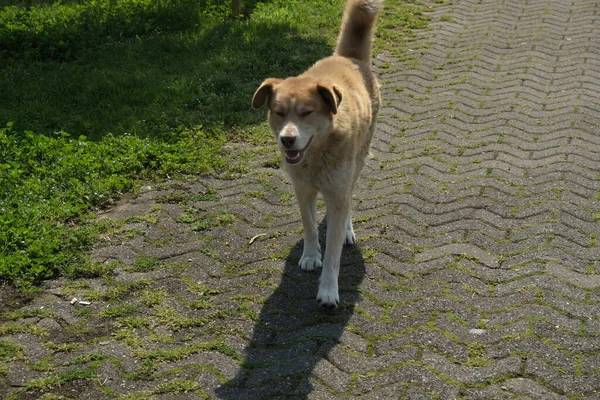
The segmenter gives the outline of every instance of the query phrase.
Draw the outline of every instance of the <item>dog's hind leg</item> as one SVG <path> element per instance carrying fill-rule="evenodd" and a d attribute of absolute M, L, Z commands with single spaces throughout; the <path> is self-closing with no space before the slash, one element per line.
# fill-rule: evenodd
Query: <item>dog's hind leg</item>
<path fill-rule="evenodd" d="M 350 200 L 350 196 L 337 194 L 330 197 L 324 194 L 327 205 L 327 224 L 326 247 L 323 262 L 323 270 L 321 274 L 317 300 L 323 306 L 331 306 L 336 307 L 339 303 L 339 298 L 338 281 L 342 248 L 346 238 L 346 226 L 349 216 Z"/>
<path fill-rule="evenodd" d="M 316 206 L 317 196 L 317 191 L 308 187 L 300 186 L 295 188 L 296 195 L 299 205 L 304 233 L 304 243 L 303 252 L 299 264 L 302 270 L 310 271 L 322 267 L 321 254 L 321 250 L 318 239 L 318 232 Z"/>

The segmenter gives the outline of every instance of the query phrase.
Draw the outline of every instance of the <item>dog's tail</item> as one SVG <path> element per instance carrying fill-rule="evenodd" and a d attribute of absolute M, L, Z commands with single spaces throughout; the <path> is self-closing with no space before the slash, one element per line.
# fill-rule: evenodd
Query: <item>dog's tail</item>
<path fill-rule="evenodd" d="M 371 63 L 372 43 L 375 24 L 379 13 L 383 7 L 383 0 L 347 0 L 345 8 L 340 32 L 335 52 L 334 54 L 345 57 L 358 59 L 364 62 L 370 67 Z"/>

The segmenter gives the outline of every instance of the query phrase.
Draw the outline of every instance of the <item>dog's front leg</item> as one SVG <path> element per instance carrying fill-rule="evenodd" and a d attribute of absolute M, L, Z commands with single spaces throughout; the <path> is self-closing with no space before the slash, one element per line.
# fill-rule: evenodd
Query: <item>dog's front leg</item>
<path fill-rule="evenodd" d="M 296 196 L 299 204 L 304 233 L 304 243 L 303 252 L 299 264 L 302 270 L 310 271 L 322 267 L 321 254 L 321 249 L 318 240 L 318 233 L 316 207 L 317 191 L 312 188 L 301 186 L 295 187 Z"/>
<path fill-rule="evenodd" d="M 348 212 L 348 214 L 346 222 L 345 243 L 347 245 L 352 245 L 356 243 L 356 236 L 353 229 L 353 226 L 350 212 Z"/>
<path fill-rule="evenodd" d="M 327 229 L 325 254 L 323 262 L 323 270 L 321 275 L 317 299 L 321 305 L 337 307 L 339 303 L 338 276 L 339 278 L 340 261 L 343 245 L 346 239 L 346 230 L 347 220 L 349 216 L 350 200 L 349 196 L 337 194 L 328 199 L 326 195 L 327 211 Z"/>

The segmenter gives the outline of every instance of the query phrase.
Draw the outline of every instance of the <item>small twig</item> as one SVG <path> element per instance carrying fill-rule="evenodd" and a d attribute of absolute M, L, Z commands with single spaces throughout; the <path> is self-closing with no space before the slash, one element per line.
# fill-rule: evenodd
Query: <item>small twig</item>
<path fill-rule="evenodd" d="M 251 244 L 258 238 L 262 236 L 266 236 L 265 232 L 260 234 L 256 235 L 251 238 L 249 242 L 249 245 L 253 245 Z"/>

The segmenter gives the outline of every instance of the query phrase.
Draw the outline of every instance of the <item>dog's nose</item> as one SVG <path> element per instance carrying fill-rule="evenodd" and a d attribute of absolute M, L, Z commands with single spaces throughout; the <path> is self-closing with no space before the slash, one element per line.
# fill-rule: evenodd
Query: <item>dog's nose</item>
<path fill-rule="evenodd" d="M 296 138 L 295 136 L 281 136 L 280 139 L 283 146 L 287 148 L 291 148 L 294 145 Z"/>

